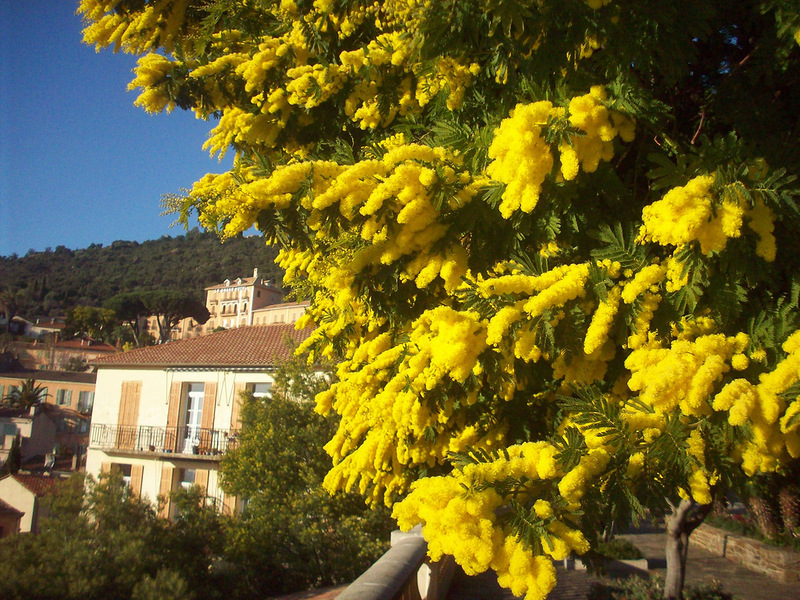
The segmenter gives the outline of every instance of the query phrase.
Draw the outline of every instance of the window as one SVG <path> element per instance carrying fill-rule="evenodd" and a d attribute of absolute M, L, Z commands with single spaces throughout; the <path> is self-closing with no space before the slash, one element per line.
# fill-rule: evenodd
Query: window
<path fill-rule="evenodd" d="M 187 387 L 185 401 L 185 411 L 184 415 L 185 433 L 184 453 L 192 453 L 195 447 L 199 445 L 200 437 L 205 389 L 204 383 L 190 383 Z"/>
<path fill-rule="evenodd" d="M 250 385 L 248 391 L 250 391 L 255 398 L 271 397 L 271 383 L 254 383 Z"/>
<path fill-rule="evenodd" d="M 87 419 L 80 419 L 78 422 L 78 433 L 79 433 L 83 434 L 88 433 L 90 426 L 90 421 Z"/>
<path fill-rule="evenodd" d="M 180 486 L 185 489 L 189 489 L 194 485 L 196 476 L 196 469 L 181 469 L 179 474 L 180 478 Z"/>
<path fill-rule="evenodd" d="M 0 426 L 0 448 L 10 448 L 17 433 L 17 428 L 15 424 L 11 423 L 5 423 Z"/>
<path fill-rule="evenodd" d="M 66 390 L 60 389 L 56 391 L 56 404 L 60 406 L 68 406 L 71 404 L 72 390 Z"/>
<path fill-rule="evenodd" d="M 129 486 L 131 482 L 132 464 L 118 464 L 114 463 L 111 467 L 112 472 L 117 472 L 121 473 L 123 482 Z"/>
<path fill-rule="evenodd" d="M 92 411 L 95 392 L 93 391 L 80 391 L 79 394 L 78 407 L 78 411 L 83 413 L 87 413 Z"/>

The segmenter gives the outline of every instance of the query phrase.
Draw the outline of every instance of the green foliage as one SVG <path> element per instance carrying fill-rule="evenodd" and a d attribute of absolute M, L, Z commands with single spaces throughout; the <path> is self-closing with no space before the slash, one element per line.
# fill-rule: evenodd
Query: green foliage
<path fill-rule="evenodd" d="M 9 450 L 7 457 L 0 470 L 0 478 L 1 478 L 7 475 L 17 473 L 21 465 L 21 434 L 17 433 Z"/>
<path fill-rule="evenodd" d="M 351 581 L 383 553 L 392 527 L 386 508 L 368 509 L 359 495 L 340 493 L 332 496 L 321 486 L 331 460 L 322 448 L 336 429 L 335 423 L 315 413 L 309 398 L 329 385 L 330 371 L 322 373 L 308 367 L 303 359 L 294 358 L 278 370 L 272 396 L 261 398 L 246 397 L 242 409 L 242 427 L 239 447 L 223 457 L 220 470 L 224 490 L 249 499 L 242 518 L 233 522 L 228 556 L 245 597 L 259 597 L 271 593 L 281 593 Z"/>
<path fill-rule="evenodd" d="M 663 596 L 664 580 L 658 577 L 643 578 L 634 576 L 626 579 L 617 579 L 607 583 L 598 583 L 594 584 L 588 596 L 588 600 L 660 600 Z M 733 600 L 733 595 L 723 590 L 720 582 L 708 585 L 692 586 L 686 586 L 683 591 L 683 600 Z"/>
<path fill-rule="evenodd" d="M 67 339 L 83 335 L 93 339 L 108 342 L 113 340 L 114 329 L 118 321 L 116 315 L 113 310 L 106 308 L 99 308 L 88 306 L 77 306 L 67 311 L 63 334 Z"/>
<path fill-rule="evenodd" d="M 0 406 L 11 409 L 28 410 L 33 406 L 44 402 L 47 396 L 46 388 L 39 384 L 32 378 L 28 378 L 22 382 L 19 386 L 13 388 L 5 395 L 0 403 Z"/>
<path fill-rule="evenodd" d="M 78 474 L 60 484 L 45 500 L 49 510 L 37 535 L 21 535 L 0 541 L 0 597 L 9 600 L 132 600 L 206 598 L 211 600 L 233 597 L 227 592 L 231 582 L 211 568 L 223 556 L 229 521 L 212 506 L 206 505 L 203 492 L 198 488 L 176 492 L 173 499 L 178 509 L 175 521 L 171 523 L 157 516 L 155 506 L 134 496 L 119 473 L 102 474 L 99 481 Z"/>
<path fill-rule="evenodd" d="M 222 244 L 214 234 L 192 230 L 183 235 L 142 242 L 118 241 L 106 246 L 95 244 L 83 249 L 71 250 L 61 246 L 41 252 L 30 251 L 24 256 L 0 256 L 0 281 L 13 286 L 12 292 L 21 292 L 13 298 L 14 313 L 30 317 L 41 315 L 57 316 L 65 314 L 68 309 L 79 305 L 99 307 L 108 299 L 120 293 L 144 289 L 170 289 L 183 291 L 203 301 L 205 287 L 216 284 L 227 278 L 250 275 L 257 266 L 262 276 L 280 283 L 283 273 L 274 263 L 275 249 L 266 247 L 260 237 L 235 237 Z M 0 302 L 0 314 L 4 311 Z"/>
<path fill-rule="evenodd" d="M 596 550 L 598 554 L 609 559 L 638 559 L 643 558 L 641 551 L 631 542 L 623 538 L 615 537 L 608 541 L 602 541 L 598 542 Z"/>

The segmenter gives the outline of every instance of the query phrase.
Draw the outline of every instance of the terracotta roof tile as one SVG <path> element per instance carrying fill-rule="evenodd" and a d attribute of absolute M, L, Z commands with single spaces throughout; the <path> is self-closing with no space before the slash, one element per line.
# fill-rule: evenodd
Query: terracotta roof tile
<path fill-rule="evenodd" d="M 292 350 L 286 342 L 287 338 L 296 344 L 306 339 L 311 333 L 310 329 L 296 330 L 293 324 L 275 324 L 259 326 L 245 326 L 218 332 L 195 338 L 170 342 L 160 345 L 137 349 L 94 360 L 92 364 L 99 368 L 111 367 L 253 367 L 274 366 L 280 361 L 289 357 Z"/>
<path fill-rule="evenodd" d="M 47 476 L 19 473 L 10 475 L 26 488 L 37 496 L 42 496 L 54 490 L 61 480 L 60 478 L 52 476 Z"/>
<path fill-rule="evenodd" d="M 96 383 L 96 373 L 61 371 L 33 369 L 25 369 L 12 371 L 0 372 L 0 378 L 14 378 L 22 380 L 29 379 L 34 379 L 38 383 L 51 382 L 74 383 L 81 383 L 92 384 Z"/>

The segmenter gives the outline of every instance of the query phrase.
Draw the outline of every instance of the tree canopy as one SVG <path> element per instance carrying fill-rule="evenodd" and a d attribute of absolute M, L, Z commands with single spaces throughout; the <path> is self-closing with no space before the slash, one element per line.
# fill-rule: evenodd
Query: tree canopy
<path fill-rule="evenodd" d="M 385 507 L 367 508 L 357 494 L 339 492 L 332 496 L 321 486 L 332 460 L 322 448 L 336 430 L 336 423 L 314 412 L 313 397 L 330 386 L 330 372 L 307 366 L 302 358 L 296 358 L 279 367 L 270 396 L 256 398 L 246 393 L 242 410 L 242 423 L 238 447 L 226 454 L 220 465 L 223 490 L 249 500 L 231 535 L 231 562 L 235 564 L 250 597 L 261 597 L 352 581 L 386 550 L 392 521 Z"/>
<path fill-rule="evenodd" d="M 643 5 L 625 0 L 414 0 L 378 2 L 318 0 L 176 2 L 83 0 L 85 42 L 141 55 L 131 87 L 141 90 L 136 103 L 151 113 L 186 108 L 215 121 L 206 146 L 212 154 L 237 153 L 232 172 L 204 176 L 186 196 L 165 199 L 183 219 L 196 210 L 202 224 L 226 237 L 255 226 L 277 245 L 286 283 L 313 300 L 307 318 L 318 326 L 302 350 L 338 359 L 338 382 L 317 397 L 318 410 L 343 415 L 337 432 L 327 447 L 335 462 L 325 481 L 329 489 L 357 489 L 373 502 L 387 502 L 404 529 L 421 522 L 431 555 L 452 554 L 469 574 L 491 568 L 514 594 L 542 599 L 556 582 L 551 559 L 588 551 L 600 524 L 648 508 L 708 506 L 717 493 L 759 473 L 776 471 L 800 455 L 800 363 L 797 177 L 800 127 L 800 5 L 789 0 L 654 0 Z"/>

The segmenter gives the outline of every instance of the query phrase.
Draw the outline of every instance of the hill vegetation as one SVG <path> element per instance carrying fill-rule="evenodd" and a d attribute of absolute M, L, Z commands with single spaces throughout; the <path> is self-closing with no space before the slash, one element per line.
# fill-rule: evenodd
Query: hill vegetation
<path fill-rule="evenodd" d="M 24 317 L 63 315 L 69 309 L 78 305 L 100 306 L 107 299 L 117 294 L 142 289 L 168 289 L 189 292 L 201 301 L 205 300 L 204 288 L 231 278 L 251 276 L 257 266 L 260 275 L 281 284 L 283 272 L 274 262 L 277 250 L 266 246 L 262 237 L 234 237 L 222 243 L 214 234 L 193 229 L 184 235 L 141 242 L 131 241 L 116 241 L 108 246 L 94 244 L 85 249 L 71 250 L 62 246 L 40 252 L 30 251 L 23 256 L 0 256 L 0 279 L 4 286 L 19 291 L 20 315 Z"/>

